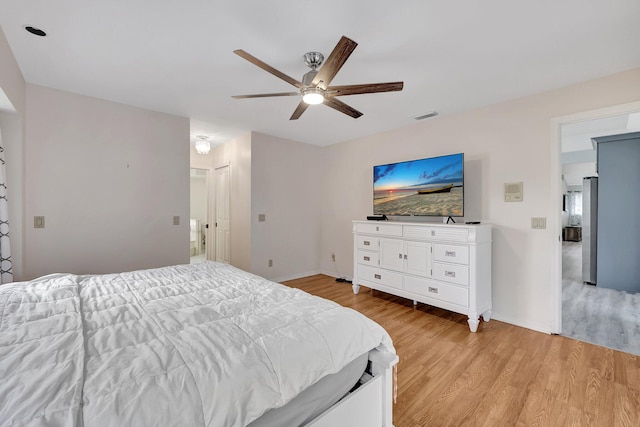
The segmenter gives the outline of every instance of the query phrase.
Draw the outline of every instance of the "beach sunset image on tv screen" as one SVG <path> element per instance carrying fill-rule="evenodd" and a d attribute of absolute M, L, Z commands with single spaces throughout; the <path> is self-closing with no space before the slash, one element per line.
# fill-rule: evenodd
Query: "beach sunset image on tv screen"
<path fill-rule="evenodd" d="M 375 166 L 373 170 L 373 181 L 374 198 L 373 214 L 378 215 L 418 215 L 447 217 L 464 215 L 464 157 L 463 153 L 444 156 L 407 161 L 397 163 Z"/>

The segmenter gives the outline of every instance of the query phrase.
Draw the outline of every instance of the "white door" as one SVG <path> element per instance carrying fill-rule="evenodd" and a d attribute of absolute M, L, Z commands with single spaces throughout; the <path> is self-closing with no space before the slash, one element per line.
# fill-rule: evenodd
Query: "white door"
<path fill-rule="evenodd" d="M 216 202 L 215 215 L 216 255 L 215 260 L 221 262 L 230 263 L 230 205 L 229 201 L 230 185 L 230 181 L 229 166 L 227 165 L 215 169 L 215 198 Z"/>

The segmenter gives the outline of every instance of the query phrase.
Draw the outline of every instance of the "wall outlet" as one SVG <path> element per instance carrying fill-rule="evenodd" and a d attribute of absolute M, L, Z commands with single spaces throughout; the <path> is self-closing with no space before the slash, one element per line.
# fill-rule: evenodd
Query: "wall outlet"
<path fill-rule="evenodd" d="M 173 225 L 180 225 L 180 216 L 173 216 Z"/>
<path fill-rule="evenodd" d="M 335 253 L 332 253 L 331 256 L 331 261 L 334 262 L 336 261 Z"/>
<path fill-rule="evenodd" d="M 274 260 L 270 259 L 268 261 L 268 267 L 273 267 L 273 261 Z"/>
<path fill-rule="evenodd" d="M 43 216 L 34 216 L 34 228 L 44 228 L 45 226 L 45 217 Z"/>

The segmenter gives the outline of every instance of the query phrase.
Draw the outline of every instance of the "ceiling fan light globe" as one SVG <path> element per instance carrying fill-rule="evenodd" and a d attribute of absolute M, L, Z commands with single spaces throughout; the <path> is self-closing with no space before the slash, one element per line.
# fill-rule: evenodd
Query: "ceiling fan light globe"
<path fill-rule="evenodd" d="M 317 105 L 323 103 L 324 99 L 324 97 L 322 93 L 317 89 L 312 89 L 305 91 L 303 94 L 303 98 L 302 98 L 304 102 L 310 105 Z"/>

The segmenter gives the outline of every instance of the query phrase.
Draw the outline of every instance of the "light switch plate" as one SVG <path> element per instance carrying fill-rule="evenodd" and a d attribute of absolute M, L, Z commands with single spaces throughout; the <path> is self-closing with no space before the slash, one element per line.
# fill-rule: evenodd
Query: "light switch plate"
<path fill-rule="evenodd" d="M 532 217 L 531 220 L 531 228 L 534 229 L 546 229 L 546 217 Z"/>

